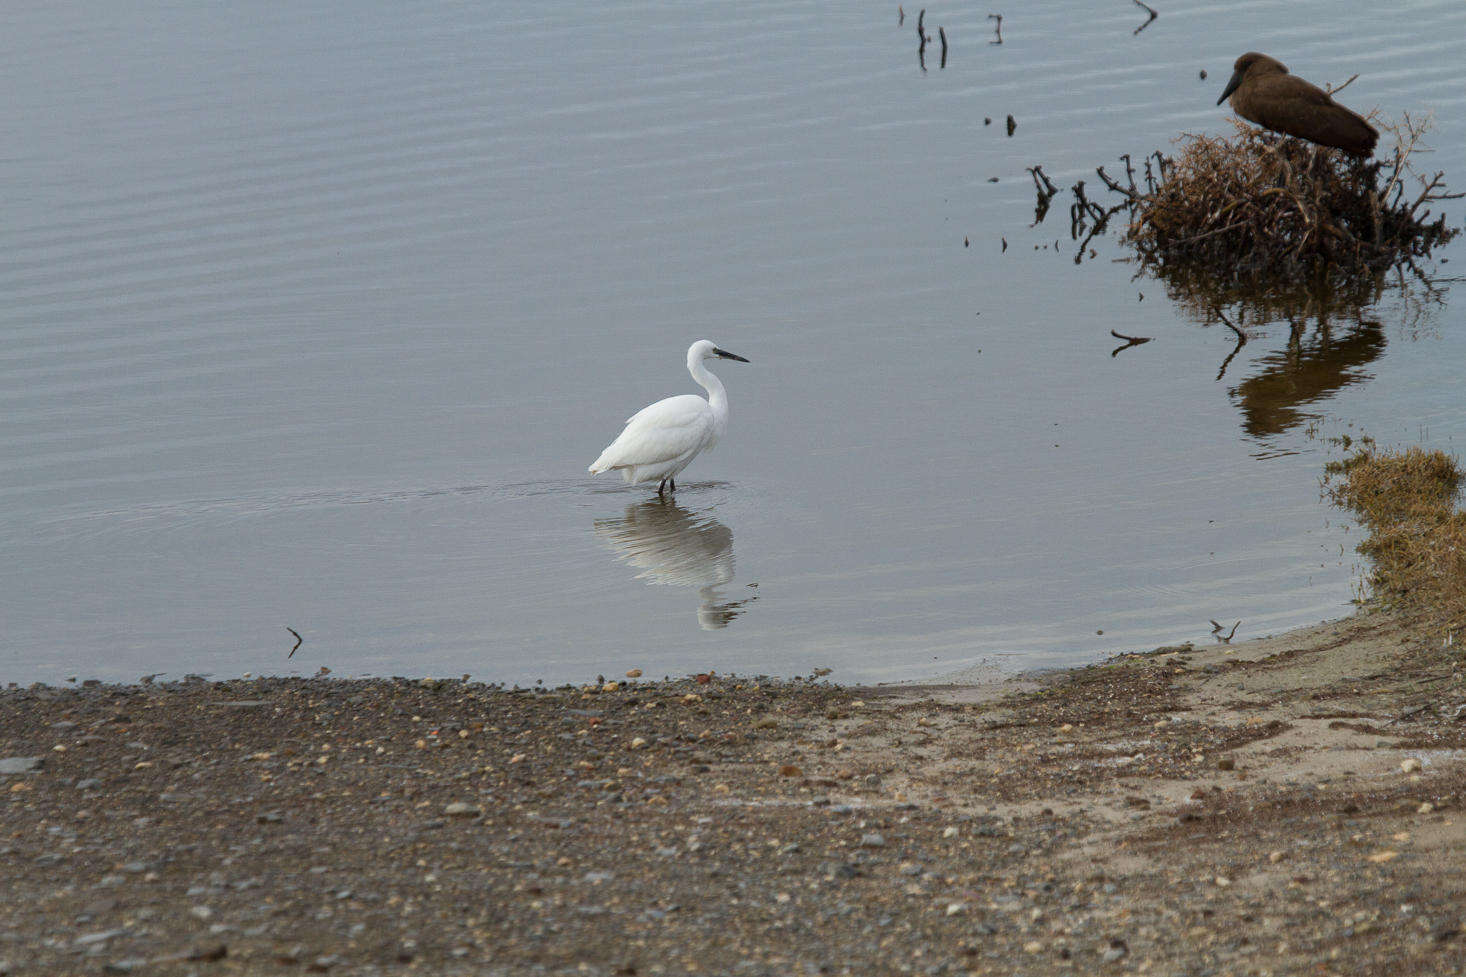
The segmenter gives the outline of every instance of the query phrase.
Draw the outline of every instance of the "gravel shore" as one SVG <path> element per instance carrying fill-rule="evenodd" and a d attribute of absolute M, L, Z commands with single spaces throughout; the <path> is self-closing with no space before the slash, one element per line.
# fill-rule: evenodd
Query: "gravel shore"
<path fill-rule="evenodd" d="M 1462 812 L 1466 699 L 1451 648 L 1394 618 L 1374 614 L 1244 645 L 1167 649 L 1004 685 L 858 688 L 713 675 L 527 692 L 447 680 L 266 679 L 0 691 L 0 973 L 333 974 L 1413 974 L 1459 972 L 1466 963 L 1466 812 Z"/>

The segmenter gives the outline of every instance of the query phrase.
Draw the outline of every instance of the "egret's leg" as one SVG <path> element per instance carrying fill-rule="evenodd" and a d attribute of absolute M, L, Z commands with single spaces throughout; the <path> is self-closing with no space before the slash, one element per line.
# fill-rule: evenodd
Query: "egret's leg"
<path fill-rule="evenodd" d="M 658 493 L 659 498 L 664 497 L 665 491 L 667 485 L 668 479 L 664 478 L 659 484 Z"/>
<path fill-rule="evenodd" d="M 671 492 L 675 493 L 676 488 L 675 483 L 675 477 L 669 477 L 669 487 Z"/>

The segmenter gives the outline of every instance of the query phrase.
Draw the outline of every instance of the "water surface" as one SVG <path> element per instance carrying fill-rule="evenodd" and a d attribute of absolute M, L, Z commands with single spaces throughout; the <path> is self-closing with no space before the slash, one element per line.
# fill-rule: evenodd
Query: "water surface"
<path fill-rule="evenodd" d="M 1360 6 L 1344 19 L 1325 3 L 1169 4 L 1143 33 L 1134 4 L 1064 4 L 1006 15 L 998 46 L 983 8 L 926 9 L 953 42 L 946 69 L 918 65 L 913 24 L 890 9 L 790 3 L 505 6 L 461 3 L 117 4 L 10 3 L 0 18 L 6 201 L 0 227 L 0 680 L 277 671 L 459 675 L 520 682 L 707 669 L 790 674 L 825 665 L 849 682 L 1067 662 L 1207 634 L 1215 617 L 1254 635 L 1346 613 L 1358 579 L 1351 532 L 1318 498 L 1331 435 L 1453 447 L 1466 430 L 1457 374 L 1466 346 L 1460 307 L 1397 293 L 1336 322 L 1256 324 L 1234 357 L 1234 337 L 1134 273 L 1112 241 L 1077 267 L 1062 213 L 1031 229 L 1033 163 L 1066 186 L 1124 154 L 1163 149 L 1182 131 L 1224 131 L 1216 98 L 1238 53 L 1260 47 L 1319 84 L 1361 73 L 1343 100 L 1356 108 L 1435 113 L 1438 166 L 1466 158 L 1462 5 Z M 584 471 L 629 413 L 656 398 L 695 390 L 681 365 L 687 345 L 707 337 L 753 361 L 718 365 L 733 404 L 729 436 L 685 473 L 673 504 Z M 1156 339 L 1112 358 L 1112 330 Z"/>

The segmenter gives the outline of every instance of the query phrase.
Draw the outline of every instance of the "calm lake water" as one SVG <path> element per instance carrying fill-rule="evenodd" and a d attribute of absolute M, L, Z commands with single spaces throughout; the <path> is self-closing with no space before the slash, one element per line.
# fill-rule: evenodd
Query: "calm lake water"
<path fill-rule="evenodd" d="M 1260 48 L 1320 85 L 1360 75 L 1340 99 L 1356 109 L 1435 114 L 1432 165 L 1466 187 L 1466 3 L 1304 3 L 1165 3 L 1148 29 L 1133 2 L 1059 3 L 1006 10 L 998 45 L 984 6 L 927 6 L 926 27 L 951 39 L 948 66 L 918 65 L 913 8 L 789 2 L 627 4 L 11 2 L 0 13 L 4 200 L 0 226 L 0 681 L 264 672 L 449 675 L 522 682 L 708 670 L 796 674 L 824 665 L 841 681 L 882 680 L 1087 661 L 1106 653 L 1207 636 L 1214 617 L 1248 637 L 1346 613 L 1358 578 L 1353 532 L 1320 498 L 1320 472 L 1339 433 L 1455 449 L 1466 436 L 1466 316 L 1452 286 L 1434 303 L 1414 290 L 1306 330 L 1290 350 L 1288 323 L 1259 324 L 1219 378 L 1235 339 L 1135 273 L 1113 239 L 1076 266 L 1063 207 L 1034 229 L 1031 164 L 1066 186 L 1124 154 L 1166 149 L 1182 131 L 1227 131 L 1228 110 L 1214 105 L 1237 54 Z M 707 337 L 753 361 L 717 364 L 733 405 L 728 436 L 684 474 L 674 504 L 584 470 L 631 412 L 658 397 L 696 391 L 682 366 L 687 345 Z M 1112 357 L 1111 329 L 1155 340 Z M 1437 275 L 1466 264 L 1458 243 Z"/>

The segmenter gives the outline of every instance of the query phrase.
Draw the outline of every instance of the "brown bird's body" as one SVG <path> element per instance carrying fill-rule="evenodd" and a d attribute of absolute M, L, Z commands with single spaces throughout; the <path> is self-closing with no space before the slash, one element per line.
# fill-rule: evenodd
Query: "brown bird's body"
<path fill-rule="evenodd" d="M 1378 138 L 1376 130 L 1360 115 L 1336 103 L 1327 93 L 1311 83 L 1288 73 L 1288 68 L 1276 59 L 1250 51 L 1236 60 L 1232 77 L 1217 104 L 1230 99 L 1230 106 L 1240 117 L 1271 130 L 1304 139 L 1326 147 L 1334 147 L 1356 156 L 1367 157 L 1372 154 Z"/>

